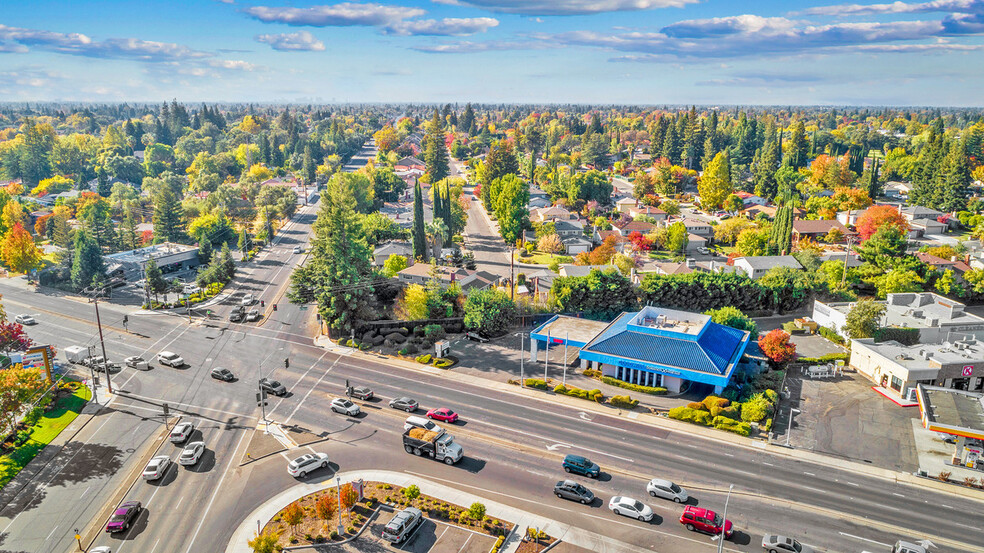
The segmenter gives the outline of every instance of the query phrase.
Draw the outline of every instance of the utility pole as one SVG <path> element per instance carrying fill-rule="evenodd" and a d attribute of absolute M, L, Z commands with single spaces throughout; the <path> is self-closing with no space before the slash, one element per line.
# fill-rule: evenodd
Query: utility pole
<path fill-rule="evenodd" d="M 266 393 L 262 386 L 262 382 L 260 382 L 258 386 L 259 388 L 258 399 L 261 407 L 262 417 L 262 421 L 266 423 L 265 405 L 266 407 Z"/>
<path fill-rule="evenodd" d="M 515 285 L 514 280 L 514 267 L 515 249 L 514 245 L 511 249 L 510 262 L 510 277 L 509 281 L 510 285 L 510 299 L 514 302 Z"/>
<path fill-rule="evenodd" d="M 789 414 L 789 418 L 786 437 L 786 441 L 785 443 L 786 447 L 790 447 L 790 438 L 791 428 L 793 420 L 794 414 L 800 413 L 800 409 L 791 408 Z"/>
<path fill-rule="evenodd" d="M 524 371 L 525 343 L 525 338 L 524 334 L 520 331 L 519 335 L 521 339 L 520 350 L 520 360 L 521 370 L 520 381 L 521 389 L 525 387 Z"/>
<path fill-rule="evenodd" d="M 841 285 L 843 286 L 846 281 L 846 276 L 850 254 L 851 246 L 853 241 L 853 237 L 849 237 L 845 255 L 844 266 L 842 274 L 842 280 Z M 850 211 L 848 217 L 850 217 Z"/>
<path fill-rule="evenodd" d="M 101 348 L 103 360 L 103 368 L 105 373 L 107 384 L 107 388 L 110 395 L 113 391 L 110 376 L 108 360 L 105 348 L 104 339 L 100 316 L 98 308 L 98 303 L 99 293 L 106 289 L 104 288 L 100 288 L 96 289 L 92 289 L 92 296 L 94 303 Z"/>

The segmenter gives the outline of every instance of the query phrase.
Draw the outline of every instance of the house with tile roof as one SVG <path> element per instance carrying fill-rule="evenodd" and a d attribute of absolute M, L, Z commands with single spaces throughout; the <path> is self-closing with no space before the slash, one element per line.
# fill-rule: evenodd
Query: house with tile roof
<path fill-rule="evenodd" d="M 482 271 L 472 271 L 461 268 L 444 266 L 436 266 L 425 263 L 417 263 L 397 273 L 397 278 L 405 284 L 418 284 L 422 285 L 433 279 L 437 279 L 443 288 L 457 283 L 464 291 L 472 289 L 484 289 L 491 285 L 498 278 L 489 273 Z"/>
<path fill-rule="evenodd" d="M 618 234 L 624 238 L 627 238 L 632 232 L 639 232 L 644 235 L 648 234 L 657 228 L 655 224 L 644 221 L 640 221 L 630 220 L 631 221 L 622 222 L 615 224 L 613 228 Z"/>
<path fill-rule="evenodd" d="M 426 171 L 426 164 L 422 161 L 414 157 L 404 157 L 395 164 L 394 169 L 396 172 L 413 170 Z"/>
<path fill-rule="evenodd" d="M 840 222 L 836 220 L 817 220 L 795 219 L 793 223 L 792 235 L 795 243 L 806 237 L 816 241 L 824 240 L 833 228 L 840 232 L 841 238 L 836 243 L 846 242 L 848 238 L 856 235 L 856 233 L 847 228 Z"/>

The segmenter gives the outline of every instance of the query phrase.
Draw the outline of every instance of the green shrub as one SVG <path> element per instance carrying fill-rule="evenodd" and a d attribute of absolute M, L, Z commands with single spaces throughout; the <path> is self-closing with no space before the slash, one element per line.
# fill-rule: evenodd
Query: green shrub
<path fill-rule="evenodd" d="M 415 484 L 406 487 L 401 490 L 402 495 L 409 500 L 413 500 L 419 497 L 421 493 L 419 487 Z"/>
<path fill-rule="evenodd" d="M 735 406 L 740 406 L 743 404 L 733 404 L 730 406 L 720 410 L 718 417 L 722 417 L 737 421 L 741 420 L 741 408 Z"/>
<path fill-rule="evenodd" d="M 764 419 L 771 414 L 772 405 L 763 395 L 759 394 L 750 400 L 744 403 L 741 412 L 741 420 L 747 422 L 758 422 Z"/>
<path fill-rule="evenodd" d="M 832 354 L 828 354 L 818 357 L 803 357 L 796 359 L 796 363 L 811 364 L 820 364 L 833 362 L 841 360 L 846 362 L 850 357 L 850 353 L 834 353 Z"/>
<path fill-rule="evenodd" d="M 919 340 L 919 330 L 915 328 L 906 328 L 882 327 L 875 330 L 872 337 L 877 344 L 884 341 L 894 340 L 906 346 L 911 346 L 917 344 Z"/>
<path fill-rule="evenodd" d="M 601 376 L 601 381 L 607 384 L 642 393 L 653 395 L 664 395 L 668 392 L 666 388 L 660 387 L 652 387 L 634 384 L 626 382 L 607 376 Z"/>
<path fill-rule="evenodd" d="M 687 407 L 693 409 L 706 411 L 706 409 L 703 403 L 699 402 L 691 402 L 687 404 Z"/>
<path fill-rule="evenodd" d="M 794 322 L 790 321 L 783 324 L 782 326 L 785 331 L 791 334 L 798 332 L 801 330 Z"/>
<path fill-rule="evenodd" d="M 428 339 L 433 342 L 443 339 L 446 335 L 444 328 L 440 325 L 436 324 L 432 324 L 424 326 L 424 336 Z"/>
<path fill-rule="evenodd" d="M 701 402 L 704 406 L 706 410 L 710 412 L 716 416 L 714 406 L 719 411 L 727 406 L 731 403 L 728 399 L 712 395 L 709 395 Z"/>
<path fill-rule="evenodd" d="M 587 392 L 588 399 L 598 402 L 602 401 L 604 397 L 603 393 L 598 389 L 593 389 Z"/>
<path fill-rule="evenodd" d="M 345 343 L 346 346 L 351 347 L 357 347 L 357 345 L 354 340 L 350 339 L 348 339 Z"/>
<path fill-rule="evenodd" d="M 37 424 L 41 417 L 44 413 L 44 409 L 41 405 L 37 405 L 28 412 L 25 416 L 23 420 L 24 424 L 29 427 Z"/>
<path fill-rule="evenodd" d="M 668 413 L 668 417 L 674 419 L 701 425 L 707 426 L 711 424 L 712 418 L 708 412 L 687 407 L 678 407 L 671 409 Z"/>
<path fill-rule="evenodd" d="M 846 341 L 832 329 L 822 326 L 820 326 L 818 332 L 821 336 L 832 342 L 836 343 L 840 345 L 845 345 Z"/>
<path fill-rule="evenodd" d="M 763 393 L 764 397 L 770 402 L 774 404 L 778 403 L 779 395 L 775 390 L 771 389 L 766 389 Z"/>
<path fill-rule="evenodd" d="M 712 422 L 714 428 L 731 432 L 747 437 L 751 431 L 751 427 L 749 423 L 745 422 L 738 422 L 728 418 L 722 417 L 715 417 Z"/>
<path fill-rule="evenodd" d="M 583 371 L 583 375 L 594 378 L 601 377 L 602 377 L 602 372 L 598 370 L 588 368 Z"/>
<path fill-rule="evenodd" d="M 432 356 L 431 354 L 424 354 L 415 358 L 416 362 L 423 364 L 428 364 L 431 362 Z"/>
<path fill-rule="evenodd" d="M 561 394 L 566 394 L 567 390 L 566 386 L 562 384 L 559 384 L 553 389 L 554 393 Z"/>
<path fill-rule="evenodd" d="M 524 382 L 526 387 L 542 390 L 547 390 L 548 386 L 546 382 L 541 379 L 531 378 L 527 378 Z"/>
<path fill-rule="evenodd" d="M 772 428 L 773 424 L 773 420 L 772 418 L 768 418 L 762 427 L 763 431 L 770 431 Z"/>
<path fill-rule="evenodd" d="M 449 367 L 453 364 L 452 360 L 445 358 L 438 358 L 434 360 L 434 366 L 440 368 L 445 368 Z"/>
<path fill-rule="evenodd" d="M 617 408 L 632 409 L 638 405 L 639 401 L 634 399 L 627 395 L 622 395 L 618 396 L 613 396 L 609 399 L 609 403 Z"/>
<path fill-rule="evenodd" d="M 485 519 L 486 513 L 486 506 L 482 503 L 478 502 L 474 502 L 470 507 L 467 512 L 468 516 L 473 520 L 482 521 Z"/>

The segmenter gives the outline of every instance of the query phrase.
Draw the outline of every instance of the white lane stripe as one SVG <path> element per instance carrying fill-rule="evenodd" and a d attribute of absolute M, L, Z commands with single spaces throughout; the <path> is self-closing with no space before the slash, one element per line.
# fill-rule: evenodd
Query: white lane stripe
<path fill-rule="evenodd" d="M 219 481 L 218 485 L 213 492 L 212 496 L 204 512 L 200 516 L 200 521 L 186 551 L 188 553 L 192 551 L 195 542 L 203 524 L 208 518 L 208 514 L 219 492 L 223 490 L 222 485 L 232 466 L 232 461 L 239 450 L 244 440 L 251 433 L 245 430 L 240 440 L 230 457 L 230 462 Z"/>

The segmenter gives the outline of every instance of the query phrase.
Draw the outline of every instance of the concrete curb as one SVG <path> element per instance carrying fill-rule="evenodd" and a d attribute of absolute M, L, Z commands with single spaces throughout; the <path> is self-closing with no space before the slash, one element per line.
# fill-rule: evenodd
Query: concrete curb
<path fill-rule="evenodd" d="M 630 411 L 639 415 L 630 420 L 651 426 L 693 435 L 718 442 L 804 461 L 828 467 L 834 467 L 902 484 L 954 494 L 984 503 L 984 492 L 925 479 L 912 474 L 884 469 L 803 450 L 781 446 L 705 427 L 637 411 Z M 551 394 L 498 381 L 454 372 L 409 362 L 399 358 L 365 353 L 348 347 L 351 351 L 348 355 L 353 358 L 361 357 L 377 359 L 381 357 L 408 369 L 457 381 L 556 404 L 561 403 L 573 408 L 609 416 L 629 418 L 627 411 L 568 396 Z M 314 342 L 316 346 L 324 348 L 320 341 L 321 336 L 316 336 Z"/>
<path fill-rule="evenodd" d="M 237 466 L 242 467 L 251 464 L 254 462 L 291 450 L 287 448 L 284 448 L 261 456 L 255 457 L 250 457 L 248 461 L 242 462 Z M 326 437 L 317 440 L 298 445 L 297 447 L 303 447 L 324 442 L 329 441 L 330 437 Z"/>
<path fill-rule="evenodd" d="M 380 503 L 373 512 L 356 534 L 343 540 L 321 544 L 294 546 L 284 547 L 282 551 L 302 551 L 308 549 L 315 549 L 327 545 L 331 546 L 344 544 L 353 541 L 362 535 L 373 521 L 377 518 L 380 512 L 384 510 L 391 512 L 395 509 L 386 503 Z"/>

